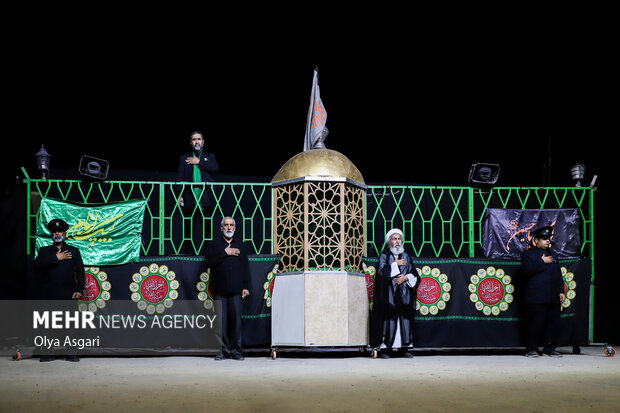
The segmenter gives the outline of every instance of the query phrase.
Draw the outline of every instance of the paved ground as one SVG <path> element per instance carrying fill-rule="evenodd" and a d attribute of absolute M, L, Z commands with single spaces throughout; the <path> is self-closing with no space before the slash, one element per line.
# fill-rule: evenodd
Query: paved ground
<path fill-rule="evenodd" d="M 373 360 L 356 352 L 279 352 L 277 360 L 271 360 L 268 353 L 258 352 L 249 355 L 245 361 L 216 361 L 212 358 L 183 356 L 122 358 L 118 357 L 83 358 L 79 364 L 60 360 L 42 364 L 36 359 L 26 359 L 14 362 L 9 359 L 0 359 L 0 411 L 59 412 L 201 412 L 413 412 L 620 412 L 620 355 L 612 358 L 603 356 L 603 347 L 582 347 L 582 355 L 571 355 L 571 348 L 561 348 L 564 357 L 529 359 L 511 350 L 465 351 L 415 351 L 414 359 Z"/>

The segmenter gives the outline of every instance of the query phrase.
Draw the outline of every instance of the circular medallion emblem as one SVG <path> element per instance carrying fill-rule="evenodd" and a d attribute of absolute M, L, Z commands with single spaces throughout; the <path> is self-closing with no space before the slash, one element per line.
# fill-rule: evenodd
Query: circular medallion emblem
<path fill-rule="evenodd" d="M 173 301 L 178 298 L 178 292 L 179 282 L 175 279 L 176 275 L 174 271 L 170 271 L 166 265 L 160 266 L 154 263 L 147 267 L 145 266 L 141 267 L 138 273 L 134 273 L 132 277 L 132 282 L 129 287 L 132 301 L 136 302 L 139 309 L 144 310 L 149 314 L 162 313 L 168 308 L 172 307 Z"/>
<path fill-rule="evenodd" d="M 110 291 L 111 287 L 111 283 L 107 279 L 107 274 L 99 269 L 98 267 L 85 267 L 85 285 L 84 294 L 80 299 L 78 307 L 80 311 L 88 311 L 95 312 L 97 309 L 105 307 L 106 303 L 111 297 Z"/>
<path fill-rule="evenodd" d="M 474 304 L 476 309 L 486 315 L 491 315 L 496 316 L 508 309 L 509 305 L 513 300 L 514 287 L 511 283 L 511 277 L 505 274 L 503 269 L 496 269 L 492 266 L 485 269 L 481 268 L 475 274 L 470 277 L 470 283 L 468 287 L 470 294 L 470 299 Z"/>
<path fill-rule="evenodd" d="M 271 307 L 273 287 L 274 287 L 275 277 L 278 271 L 279 266 L 277 263 L 273 268 L 267 275 L 267 280 L 264 284 L 264 291 L 265 289 L 264 298 L 267 307 Z"/>
<path fill-rule="evenodd" d="M 561 311 L 568 307 L 572 304 L 572 300 L 574 300 L 576 296 L 576 292 L 575 290 L 577 285 L 574 279 L 574 274 L 568 271 L 566 267 L 561 267 L 561 271 L 564 282 L 565 301 L 561 304 Z"/>
<path fill-rule="evenodd" d="M 416 309 L 423 315 L 431 314 L 436 315 L 440 311 L 446 309 L 446 304 L 450 299 L 451 284 L 448 282 L 448 278 L 446 274 L 442 274 L 438 268 L 432 268 L 428 266 L 424 266 L 420 269 L 416 268 L 420 279 L 417 291 Z"/>
<path fill-rule="evenodd" d="M 214 310 L 213 297 L 211 292 L 210 277 L 210 269 L 206 270 L 208 271 L 200 274 L 200 280 L 197 284 L 196 287 L 198 291 L 198 299 L 203 302 L 204 308 L 210 310 Z"/>

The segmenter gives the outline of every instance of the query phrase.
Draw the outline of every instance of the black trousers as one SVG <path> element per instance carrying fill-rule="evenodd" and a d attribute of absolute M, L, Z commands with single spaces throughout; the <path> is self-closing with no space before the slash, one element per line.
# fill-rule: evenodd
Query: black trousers
<path fill-rule="evenodd" d="M 237 354 L 242 354 L 242 322 L 241 318 L 243 310 L 243 303 L 241 294 L 234 294 L 230 295 L 217 295 L 213 298 L 221 303 L 221 320 L 222 332 L 220 340 L 221 346 L 221 354 L 227 357 Z"/>
<path fill-rule="evenodd" d="M 539 345 L 543 345 L 543 352 L 547 352 L 555 349 L 556 344 L 556 336 L 560 314 L 560 302 L 551 304 L 535 304 L 529 303 L 525 305 L 526 326 L 525 330 L 526 334 L 526 352 L 533 351 L 537 351 Z"/>

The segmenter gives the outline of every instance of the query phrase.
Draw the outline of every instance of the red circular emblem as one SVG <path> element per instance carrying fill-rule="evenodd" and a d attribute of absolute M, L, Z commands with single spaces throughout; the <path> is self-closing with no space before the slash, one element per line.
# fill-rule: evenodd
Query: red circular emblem
<path fill-rule="evenodd" d="M 431 277 L 422 277 L 420 284 L 417 291 L 417 298 L 421 303 L 426 304 L 432 304 L 436 302 L 440 299 L 442 291 L 441 287 L 438 281 Z"/>
<path fill-rule="evenodd" d="M 100 292 L 99 283 L 95 277 L 87 272 L 85 274 L 85 284 L 84 293 L 80 300 L 85 301 L 92 301 L 98 297 Z"/>
<path fill-rule="evenodd" d="M 490 305 L 494 305 L 498 303 L 503 298 L 504 294 L 504 287 L 500 281 L 494 278 L 487 278 L 482 280 L 478 286 L 478 294 L 480 298 L 485 304 Z"/>
<path fill-rule="evenodd" d="M 148 301 L 152 303 L 157 303 L 163 300 L 166 296 L 168 292 L 168 284 L 165 278 L 158 275 L 151 275 L 144 280 L 141 285 L 141 293 L 144 298 Z"/>

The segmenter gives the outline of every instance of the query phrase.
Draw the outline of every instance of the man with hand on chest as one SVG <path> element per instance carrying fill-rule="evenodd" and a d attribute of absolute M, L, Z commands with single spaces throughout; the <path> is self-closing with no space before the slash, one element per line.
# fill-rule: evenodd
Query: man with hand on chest
<path fill-rule="evenodd" d="M 235 236 L 236 223 L 232 217 L 224 217 L 221 223 L 222 236 L 214 239 L 208 244 L 205 253 L 205 264 L 210 270 L 212 292 L 215 300 L 221 303 L 221 324 L 222 328 L 221 343 L 221 353 L 214 359 L 219 360 L 230 358 L 237 360 L 245 360 L 242 351 L 242 325 L 243 299 L 250 294 L 249 290 L 250 278 L 248 256 L 248 250 L 245 244 Z"/>
<path fill-rule="evenodd" d="M 84 266 L 79 249 L 65 243 L 69 226 L 63 219 L 52 219 L 47 226 L 52 236 L 53 244 L 39 249 L 37 257 L 32 264 L 38 272 L 38 283 L 37 288 L 43 300 L 76 300 L 82 298 L 85 288 L 85 273 Z M 54 360 L 53 349 L 49 349 L 41 355 L 40 362 L 48 362 Z M 67 356 L 67 361 L 80 362 L 79 358 L 73 349 Z"/>
<path fill-rule="evenodd" d="M 552 226 L 544 226 L 533 231 L 533 246 L 522 253 L 521 268 L 521 273 L 524 279 L 523 301 L 524 301 L 526 329 L 526 357 L 538 357 L 538 343 L 543 345 L 543 354 L 556 357 L 561 356 L 555 349 L 555 340 L 560 314 L 560 308 L 565 299 L 564 283 L 557 255 L 550 250 L 553 231 Z"/>
<path fill-rule="evenodd" d="M 178 201 L 183 213 L 185 240 L 181 249 L 183 253 L 189 254 L 200 253 L 200 246 L 203 240 L 211 237 L 210 228 L 205 228 L 203 232 L 205 218 L 211 217 L 215 204 L 215 200 L 211 189 L 208 185 L 204 187 L 196 185 L 182 185 Z M 190 144 L 192 151 L 181 156 L 179 160 L 177 182 L 208 183 L 214 180 L 212 174 L 217 173 L 219 169 L 215 154 L 204 151 L 205 142 L 203 134 L 196 130 L 190 136 Z M 189 238 L 193 240 L 195 251 L 190 247 Z"/>

